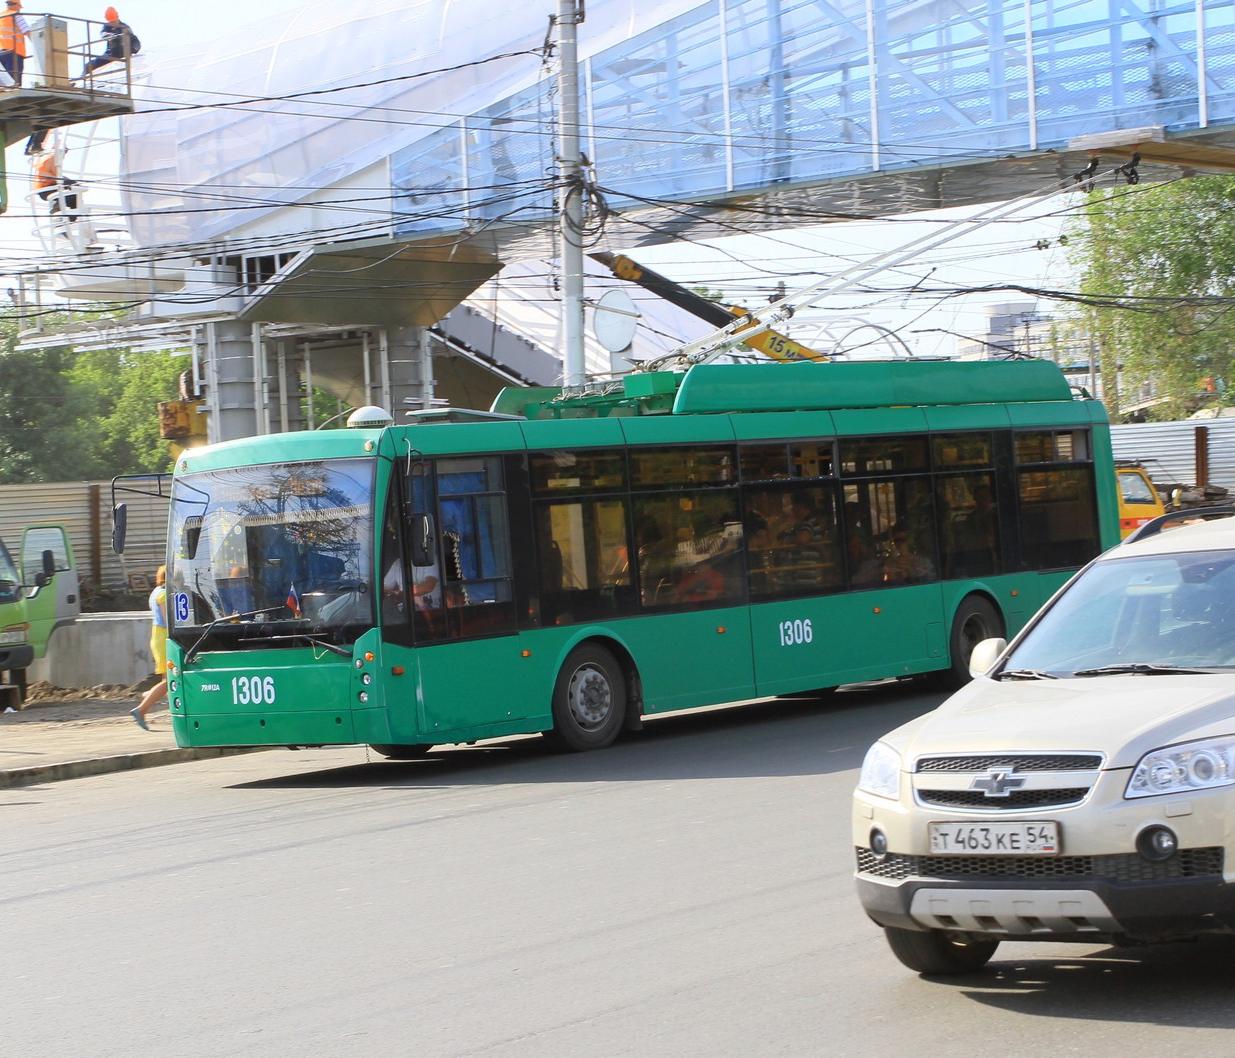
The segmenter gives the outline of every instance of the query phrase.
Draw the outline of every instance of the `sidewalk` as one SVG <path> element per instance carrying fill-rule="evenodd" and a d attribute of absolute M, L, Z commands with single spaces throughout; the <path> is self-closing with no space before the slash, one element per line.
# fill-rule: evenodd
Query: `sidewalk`
<path fill-rule="evenodd" d="M 152 713 L 148 720 L 152 730 L 142 731 L 128 714 L 138 700 L 80 700 L 28 704 L 22 712 L 0 714 L 0 790 L 21 786 L 248 752 L 245 748 L 198 749 L 177 749 L 166 709 Z"/>

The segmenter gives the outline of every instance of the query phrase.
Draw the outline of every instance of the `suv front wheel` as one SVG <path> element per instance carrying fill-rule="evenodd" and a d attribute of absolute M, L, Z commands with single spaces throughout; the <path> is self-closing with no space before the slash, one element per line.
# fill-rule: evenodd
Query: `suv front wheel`
<path fill-rule="evenodd" d="M 885 926 L 885 935 L 893 954 L 908 968 L 922 974 L 945 975 L 973 973 L 985 966 L 997 949 L 999 941 L 971 939 L 962 934 L 934 930 L 922 932 Z"/>

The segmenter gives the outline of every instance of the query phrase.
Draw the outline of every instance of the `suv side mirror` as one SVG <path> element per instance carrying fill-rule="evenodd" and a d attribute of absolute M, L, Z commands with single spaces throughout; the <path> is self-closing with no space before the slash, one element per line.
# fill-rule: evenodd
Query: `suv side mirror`
<path fill-rule="evenodd" d="M 434 520 L 431 514 L 425 513 L 416 513 L 412 515 L 411 534 L 411 541 L 412 563 L 416 566 L 431 566 L 435 564 L 436 541 Z"/>
<path fill-rule="evenodd" d="M 1006 638 L 990 638 L 979 642 L 972 651 L 969 663 L 969 674 L 973 678 L 985 675 L 993 666 L 1007 646 Z"/>
<path fill-rule="evenodd" d="M 120 555 L 124 552 L 127 521 L 127 503 L 117 503 L 113 508 L 112 548 L 115 554 Z"/>

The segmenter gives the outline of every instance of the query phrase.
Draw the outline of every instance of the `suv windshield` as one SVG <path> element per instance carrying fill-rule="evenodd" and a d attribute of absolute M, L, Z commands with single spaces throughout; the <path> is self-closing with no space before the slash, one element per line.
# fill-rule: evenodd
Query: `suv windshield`
<path fill-rule="evenodd" d="M 245 639 L 264 646 L 280 637 L 312 634 L 335 641 L 351 639 L 373 624 L 371 542 L 373 461 L 367 460 L 333 460 L 329 461 L 253 466 L 187 475 L 174 481 L 168 577 L 169 618 L 179 643 L 192 643 L 210 622 L 235 614 L 251 614 L 242 621 L 221 623 L 212 634 L 231 640 Z"/>
<path fill-rule="evenodd" d="M 1042 617 L 1004 663 L 1001 671 L 1022 671 L 1061 676 L 1099 674 L 1091 670 L 1138 672 L 1148 674 L 1184 669 L 1227 669 L 1235 667 L 1235 552 L 1222 551 L 1111 559 L 1093 564 Z"/>

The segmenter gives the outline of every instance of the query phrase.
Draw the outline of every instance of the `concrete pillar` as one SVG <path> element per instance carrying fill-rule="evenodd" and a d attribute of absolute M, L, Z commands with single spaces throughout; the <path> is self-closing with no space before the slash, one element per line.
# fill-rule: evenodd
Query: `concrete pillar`
<path fill-rule="evenodd" d="M 208 434 L 210 443 L 253 436 L 263 431 L 254 398 L 255 370 L 252 325 L 238 320 L 224 320 L 203 325 L 204 355 L 207 402 L 210 417 Z"/>
<path fill-rule="evenodd" d="M 431 350 L 432 340 L 427 328 L 407 327 L 386 330 L 384 342 L 377 343 L 385 350 L 391 406 L 387 408 L 399 423 L 405 410 L 432 407 L 434 384 Z M 414 403 L 404 404 L 409 397 Z"/>
<path fill-rule="evenodd" d="M 304 359 L 300 344 L 293 340 L 267 341 L 267 369 L 270 377 L 269 392 L 272 432 L 292 432 L 306 429 L 302 403 L 305 392 L 305 384 L 303 379 Z"/>

